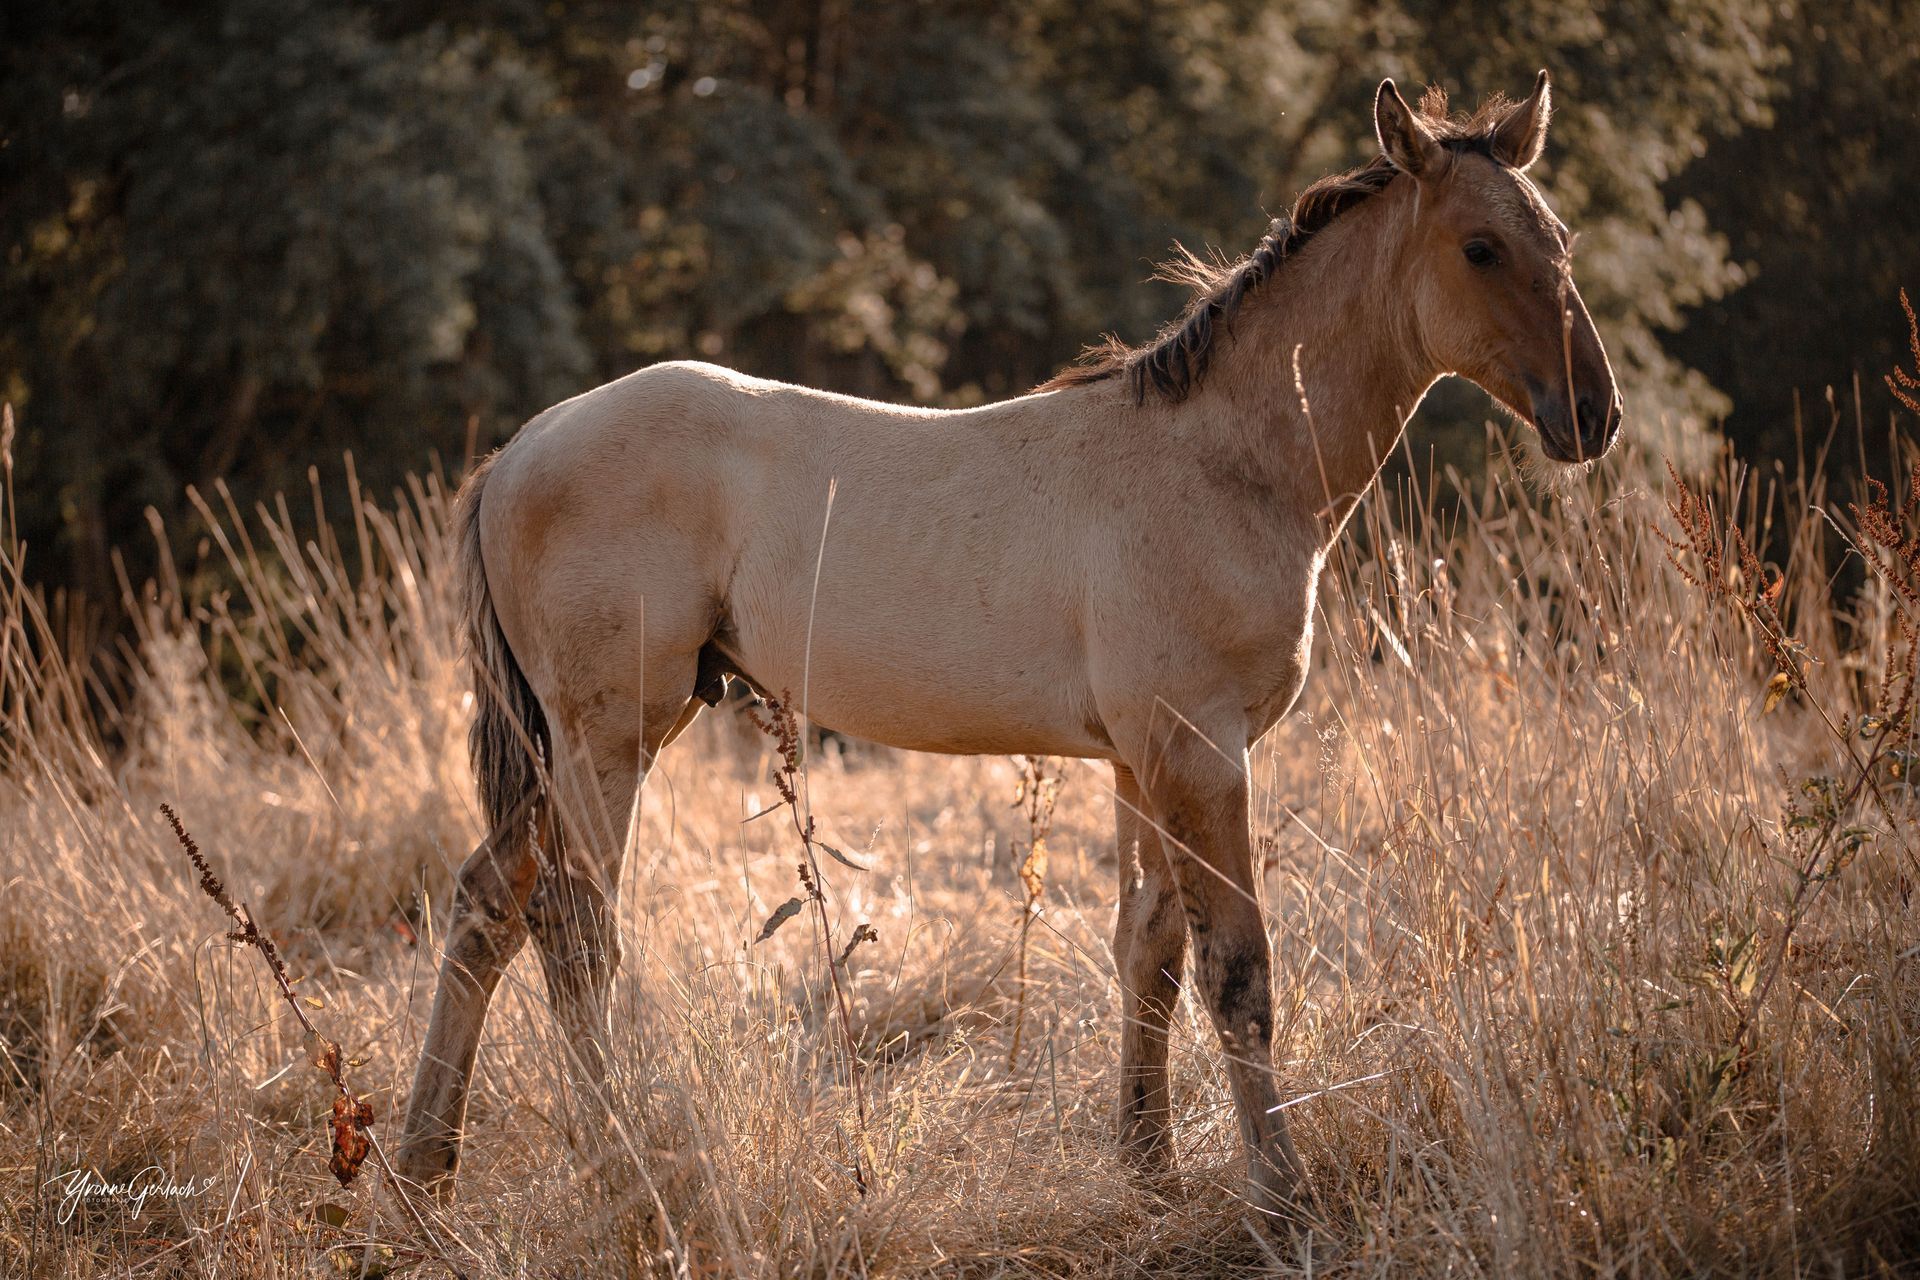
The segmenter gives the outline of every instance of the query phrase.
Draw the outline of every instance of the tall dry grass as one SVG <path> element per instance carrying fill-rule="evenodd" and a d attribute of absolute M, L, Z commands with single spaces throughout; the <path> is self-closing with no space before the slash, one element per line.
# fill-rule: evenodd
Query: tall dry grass
<path fill-rule="evenodd" d="M 1831 527 L 1858 523 L 1819 481 L 1722 471 L 1692 482 L 1712 529 L 1750 528 L 1780 566 L 1754 582 L 1735 554 L 1705 571 L 1648 459 L 1625 457 L 1558 499 L 1530 495 L 1503 472 L 1441 510 L 1433 490 L 1375 493 L 1327 575 L 1310 692 L 1254 756 L 1255 823 L 1281 982 L 1277 1069 L 1334 1234 L 1305 1252 L 1247 1231 L 1237 1137 L 1212 1033 L 1189 1000 L 1174 1021 L 1179 1185 L 1158 1196 L 1131 1183 L 1112 1153 L 1109 1117 L 1119 1031 L 1111 958 L 1111 796 L 1101 767 L 1062 763 L 1038 894 L 1021 762 L 816 747 L 803 794 L 819 838 L 872 870 L 823 861 L 827 908 L 753 944 L 807 855 L 775 805 L 770 745 L 716 713 L 667 753 L 648 787 L 625 879 L 613 1054 L 621 1135 L 640 1167 L 648 1269 L 683 1275 L 1236 1275 L 1299 1267 L 1345 1275 L 1876 1273 L 1920 1260 L 1914 801 L 1902 765 L 1912 725 L 1859 737 L 1916 609 L 1882 578 L 1841 564 Z M 136 688 L 114 751 L 101 747 L 75 666 L 63 659 L 11 552 L 0 563 L 6 764 L 0 802 L 0 1270 L 43 1277 L 353 1273 L 598 1276 L 630 1267 L 570 1130 L 565 1061 L 530 954 L 508 973 L 482 1051 L 458 1204 L 434 1218 L 432 1247 L 370 1177 L 343 1191 L 326 1170 L 330 1083 L 306 1064 L 301 1033 L 268 974 L 230 946 L 157 811 L 170 802 L 279 948 L 391 1135 L 424 1021 L 452 868 L 479 834 L 461 743 L 468 701 L 454 653 L 443 486 L 426 480 L 392 506 L 356 501 L 350 541 L 301 541 L 285 507 L 244 518 L 218 495 L 202 507 L 213 571 L 167 576 L 142 597 Z M 191 1196 L 63 1201 L 73 1170 L 127 1183 L 154 1166 Z M 847 957 L 843 1035 L 819 920 L 843 943 L 865 922 L 879 934 Z M 1768 627 L 1805 646 L 1784 688 Z"/>

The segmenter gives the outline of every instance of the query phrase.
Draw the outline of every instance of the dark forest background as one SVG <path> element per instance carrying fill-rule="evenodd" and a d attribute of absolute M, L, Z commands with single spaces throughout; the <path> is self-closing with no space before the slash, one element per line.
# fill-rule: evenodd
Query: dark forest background
<path fill-rule="evenodd" d="M 118 598 L 110 551 L 122 547 L 137 581 L 154 555 L 148 508 L 190 536 L 185 487 L 226 482 L 243 505 L 279 489 L 338 488 L 351 450 L 362 482 L 379 493 L 436 456 L 450 469 L 553 401 L 656 360 L 695 355 L 768 376 L 886 398 L 958 405 L 1025 391 L 1106 330 L 1139 339 L 1183 301 L 1144 277 L 1175 241 L 1243 252 L 1305 182 L 1370 154 L 1370 91 L 1381 76 L 1446 86 L 1462 106 L 1552 69 L 1559 109 L 1540 181 L 1579 233 L 1578 272 L 1629 394 L 1629 430 L 1693 452 L 1718 429 L 1752 457 L 1792 449 L 1796 392 L 1826 421 L 1823 388 L 1862 385 L 1864 416 L 1882 438 L 1892 403 L 1880 381 L 1906 339 L 1896 290 L 1920 285 L 1920 10 L 1912 0 L 1448 0 L 1062 0 L 587 3 L 287 0 L 192 4 L 25 0 L 0 15 L 0 392 L 16 408 L 19 509 L 37 577 L 102 602 Z M 1477 393 L 1453 389 L 1427 410 L 1425 444 L 1463 451 L 1489 410 Z"/>

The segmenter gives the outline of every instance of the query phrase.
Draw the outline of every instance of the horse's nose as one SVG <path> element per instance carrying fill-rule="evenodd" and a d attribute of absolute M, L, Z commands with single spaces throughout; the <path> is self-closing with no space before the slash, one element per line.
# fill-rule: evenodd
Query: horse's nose
<path fill-rule="evenodd" d="M 1597 457 L 1605 453 L 1612 443 L 1621 416 L 1621 401 L 1616 391 L 1604 403 L 1590 394 L 1579 395 L 1576 405 L 1576 419 L 1582 453 L 1588 457 Z"/>

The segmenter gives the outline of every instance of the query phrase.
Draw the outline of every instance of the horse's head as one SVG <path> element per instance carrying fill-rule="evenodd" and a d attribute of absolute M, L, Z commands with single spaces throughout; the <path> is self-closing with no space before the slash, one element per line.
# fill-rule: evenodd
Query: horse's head
<path fill-rule="evenodd" d="M 1531 96 L 1471 128 L 1448 123 L 1442 97 L 1415 112 L 1388 79 L 1376 96 L 1376 128 L 1385 158 L 1418 183 L 1406 258 L 1414 318 L 1424 344 L 1440 368 L 1469 378 L 1538 430 L 1546 455 L 1560 462 L 1583 462 L 1604 455 L 1618 435 L 1622 405 L 1606 353 L 1572 278 L 1572 238 L 1524 173 L 1544 147 L 1550 112 L 1549 80 L 1542 70 Z"/>

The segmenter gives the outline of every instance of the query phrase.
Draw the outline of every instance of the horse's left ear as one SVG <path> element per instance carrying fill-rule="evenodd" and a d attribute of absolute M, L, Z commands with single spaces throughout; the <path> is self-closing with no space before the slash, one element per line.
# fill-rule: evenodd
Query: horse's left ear
<path fill-rule="evenodd" d="M 1544 147 L 1552 107 L 1549 73 L 1543 68 L 1538 74 L 1534 88 L 1529 98 L 1513 107 L 1495 129 L 1491 144 L 1494 157 L 1502 163 L 1519 170 L 1525 170 L 1538 159 Z"/>

